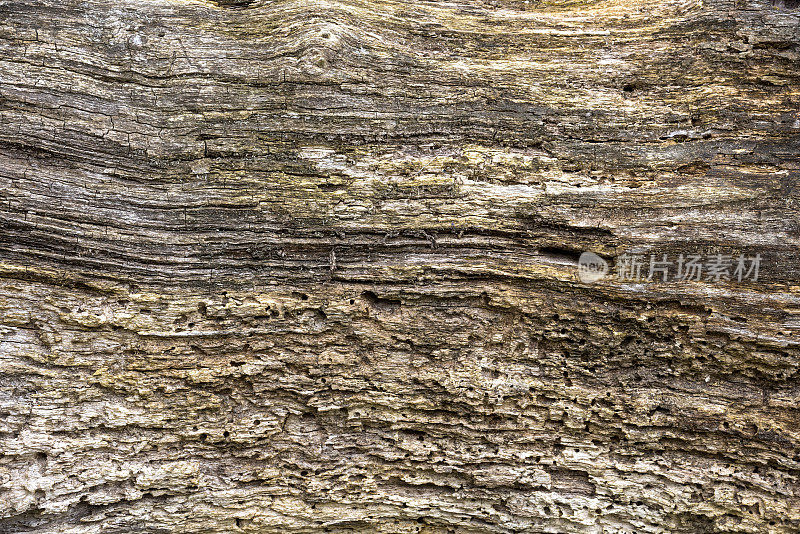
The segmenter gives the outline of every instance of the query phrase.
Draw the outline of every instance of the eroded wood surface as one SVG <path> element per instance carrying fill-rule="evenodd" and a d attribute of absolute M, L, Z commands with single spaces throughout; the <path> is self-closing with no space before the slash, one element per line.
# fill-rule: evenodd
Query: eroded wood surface
<path fill-rule="evenodd" d="M 800 531 L 800 294 L 798 192 L 800 170 L 800 18 L 795 2 L 731 1 L 378 1 L 0 0 L 0 532 L 75 533 L 147 532 L 696 533 L 706 532 L 793 533 Z M 628 283 L 611 277 L 590 285 L 576 278 L 578 254 L 589 249 L 612 261 L 623 253 L 762 255 L 759 280 Z"/>

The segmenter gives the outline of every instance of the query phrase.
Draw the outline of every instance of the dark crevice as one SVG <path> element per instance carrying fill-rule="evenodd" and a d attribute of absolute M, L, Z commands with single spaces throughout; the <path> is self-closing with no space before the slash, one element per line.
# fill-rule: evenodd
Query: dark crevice
<path fill-rule="evenodd" d="M 577 264 L 581 255 L 581 251 L 578 251 L 567 248 L 555 247 L 543 247 L 538 250 L 539 254 L 554 262 Z"/>
<path fill-rule="evenodd" d="M 254 2 L 254 0 L 212 0 L 218 7 L 225 8 L 246 8 L 251 6 Z"/>
<path fill-rule="evenodd" d="M 379 310 L 388 311 L 396 311 L 401 305 L 401 301 L 377 296 L 373 291 L 365 291 L 361 294 L 362 298 L 368 302 L 370 306 Z"/>

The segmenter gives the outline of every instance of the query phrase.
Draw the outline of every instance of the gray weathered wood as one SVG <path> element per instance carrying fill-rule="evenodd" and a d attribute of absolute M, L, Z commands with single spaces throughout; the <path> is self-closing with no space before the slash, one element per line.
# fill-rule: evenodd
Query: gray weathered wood
<path fill-rule="evenodd" d="M 800 23 L 796 0 L 775 4 L 759 0 L 326 1 L 258 0 L 0 0 L 0 533 L 252 532 L 597 533 L 800 533 L 800 294 L 798 192 L 800 169 Z M 613 277 L 586 284 L 577 277 L 578 255 L 592 250 L 618 266 L 622 253 L 762 255 L 759 280 L 630 283 Z"/>

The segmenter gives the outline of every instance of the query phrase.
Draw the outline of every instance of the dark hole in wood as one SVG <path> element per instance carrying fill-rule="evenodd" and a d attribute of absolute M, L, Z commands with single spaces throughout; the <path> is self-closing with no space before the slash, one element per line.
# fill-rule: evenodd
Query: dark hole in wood
<path fill-rule="evenodd" d="M 539 249 L 538 252 L 552 261 L 578 264 L 581 253 L 580 251 L 554 246 L 547 246 Z"/>
<path fill-rule="evenodd" d="M 254 0 L 212 0 L 216 5 L 223 8 L 246 8 L 250 6 L 254 3 Z"/>

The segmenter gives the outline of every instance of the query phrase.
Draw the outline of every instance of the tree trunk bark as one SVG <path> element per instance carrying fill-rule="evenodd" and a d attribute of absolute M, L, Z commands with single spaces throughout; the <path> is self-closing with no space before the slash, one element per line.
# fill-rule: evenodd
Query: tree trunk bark
<path fill-rule="evenodd" d="M 796 1 L 732 0 L 462 0 L 453 3 L 412 0 L 0 0 L 0 532 L 73 533 L 355 533 L 800 533 L 800 216 L 800 14 Z"/>

